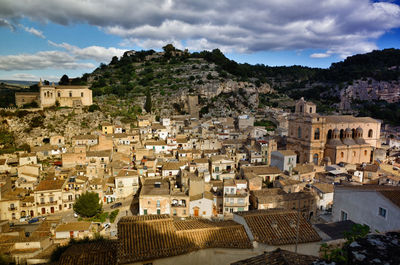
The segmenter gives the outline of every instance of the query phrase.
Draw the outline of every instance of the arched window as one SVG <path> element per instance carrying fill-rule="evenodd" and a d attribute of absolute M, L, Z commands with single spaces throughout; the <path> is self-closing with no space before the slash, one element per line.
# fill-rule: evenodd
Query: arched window
<path fill-rule="evenodd" d="M 332 137 L 332 130 L 329 130 L 327 135 L 327 139 L 331 139 Z"/>
<path fill-rule="evenodd" d="M 316 165 L 318 165 L 318 158 L 319 158 L 318 154 L 314 154 L 313 157 L 313 163 Z"/>
<path fill-rule="evenodd" d="M 340 139 L 343 139 L 344 137 L 344 131 L 342 128 L 340 131 Z"/>
<path fill-rule="evenodd" d="M 355 138 L 356 134 L 356 130 L 354 129 L 352 129 L 352 138 Z"/>
<path fill-rule="evenodd" d="M 298 127 L 298 138 L 301 138 L 301 127 Z"/>
<path fill-rule="evenodd" d="M 373 137 L 373 131 L 371 128 L 368 132 L 368 137 L 371 138 Z"/>
<path fill-rule="evenodd" d="M 300 108 L 300 112 L 303 112 L 303 106 L 301 104 Z"/>
<path fill-rule="evenodd" d="M 320 132 L 319 128 L 316 128 L 314 134 L 314 140 L 319 140 L 320 138 Z"/>
<path fill-rule="evenodd" d="M 309 112 L 312 113 L 312 107 L 310 107 Z"/>
<path fill-rule="evenodd" d="M 368 152 L 367 150 L 364 150 L 364 155 L 367 156 Z"/>
<path fill-rule="evenodd" d="M 344 152 L 341 152 L 341 158 L 344 158 Z"/>
<path fill-rule="evenodd" d="M 356 152 L 354 150 L 353 152 L 353 157 L 357 156 L 356 155 Z"/>

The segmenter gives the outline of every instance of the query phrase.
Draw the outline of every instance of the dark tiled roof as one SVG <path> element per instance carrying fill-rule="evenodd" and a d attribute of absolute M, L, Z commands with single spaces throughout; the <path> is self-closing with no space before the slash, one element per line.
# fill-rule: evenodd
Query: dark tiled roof
<path fill-rule="evenodd" d="M 105 241 L 94 242 L 90 243 L 77 244 L 73 245 L 66 250 L 62 255 L 58 264 L 63 265 L 88 265 L 86 264 L 95 265 L 100 265 L 117 264 L 117 257 L 115 254 L 117 250 L 117 242 L 105 240 Z"/>
<path fill-rule="evenodd" d="M 400 190 L 386 190 L 384 191 L 379 191 L 380 195 L 381 194 L 389 200 L 394 204 L 399 207 L 400 207 Z"/>
<path fill-rule="evenodd" d="M 281 245 L 294 244 L 296 241 L 296 228 L 298 217 L 298 211 L 278 210 L 256 210 L 258 211 L 253 211 L 237 213 L 238 215 L 243 216 L 253 235 L 256 241 L 270 245 Z M 299 232 L 298 243 L 306 243 L 320 241 L 321 239 L 317 232 L 300 213 L 299 224 Z"/>
<path fill-rule="evenodd" d="M 244 229 L 244 227 L 231 221 L 214 223 L 210 221 L 194 219 L 186 221 L 182 221 L 174 222 L 172 218 L 168 215 L 153 215 L 151 216 L 144 216 L 122 217 L 118 223 L 118 236 L 119 240 L 118 255 L 118 259 L 120 263 L 134 262 L 146 260 L 179 255 L 204 248 L 210 248 L 214 247 L 225 248 L 251 248 L 251 244 Z"/>
<path fill-rule="evenodd" d="M 36 188 L 36 191 L 40 191 L 53 190 L 62 189 L 62 187 L 66 181 L 67 180 L 42 180 Z"/>
<path fill-rule="evenodd" d="M 316 227 L 320 230 L 326 234 L 333 240 L 344 238 L 344 232 L 351 231 L 352 227 L 355 223 L 351 220 L 347 220 L 345 221 L 336 222 L 324 224 L 315 224 L 315 228 Z"/>
<path fill-rule="evenodd" d="M 311 264 L 318 259 L 318 257 L 307 255 L 298 254 L 290 251 L 282 250 L 279 248 L 274 251 L 265 253 L 251 258 L 238 261 L 230 264 L 233 265 L 307 265 Z"/>

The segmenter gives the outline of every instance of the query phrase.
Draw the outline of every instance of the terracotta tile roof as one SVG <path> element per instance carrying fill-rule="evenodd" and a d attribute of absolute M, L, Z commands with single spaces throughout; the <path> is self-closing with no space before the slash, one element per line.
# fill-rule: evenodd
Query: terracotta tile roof
<path fill-rule="evenodd" d="M 324 193 L 330 193 L 334 192 L 334 186 L 333 184 L 321 183 L 315 183 L 313 184 L 312 185 L 312 186 Z"/>
<path fill-rule="evenodd" d="M 190 197 L 190 201 L 194 201 L 199 200 L 204 198 L 206 199 L 213 200 L 214 197 L 212 193 L 207 191 L 206 191 L 203 193 L 191 196 Z"/>
<path fill-rule="evenodd" d="M 186 164 L 186 162 L 167 162 L 163 164 L 162 167 L 163 170 L 178 170 Z"/>
<path fill-rule="evenodd" d="M 57 232 L 72 231 L 85 231 L 89 230 L 90 226 L 91 226 L 91 222 L 70 222 L 72 223 L 67 223 L 58 225 L 55 231 Z"/>
<path fill-rule="evenodd" d="M 199 159 L 193 159 L 193 162 L 197 164 L 198 164 L 205 163 L 203 164 L 207 163 L 208 165 L 208 159 L 206 158 L 201 158 Z"/>
<path fill-rule="evenodd" d="M 122 171 L 121 169 L 116 177 L 120 178 L 123 177 L 127 177 L 138 176 L 138 174 L 136 170 L 127 170 L 123 169 Z"/>
<path fill-rule="evenodd" d="M 63 186 L 66 181 L 67 180 L 54 180 L 47 179 L 40 181 L 39 185 L 36 187 L 35 191 L 39 191 L 54 190 L 62 189 Z"/>
<path fill-rule="evenodd" d="M 112 150 L 105 150 L 103 151 L 89 151 L 86 153 L 86 157 L 110 157 L 112 152 Z"/>
<path fill-rule="evenodd" d="M 168 215 L 154 215 L 150 216 L 142 216 L 122 217 L 118 223 L 118 236 L 119 240 L 118 255 L 118 259 L 120 263 L 126 263 L 174 256 L 179 255 L 204 248 L 211 248 L 215 247 L 226 248 L 251 248 L 252 246 L 248 238 L 243 226 L 231 221 L 214 223 L 210 221 L 196 220 L 182 221 L 174 222 L 172 218 Z"/>
<path fill-rule="evenodd" d="M 308 265 L 313 264 L 314 261 L 318 260 L 318 257 L 306 255 L 299 254 L 279 248 L 271 252 L 264 253 L 260 255 L 246 259 L 231 263 L 231 265 Z"/>
<path fill-rule="evenodd" d="M 383 196 L 389 200 L 394 204 L 399 207 L 400 207 L 400 190 L 388 190 L 384 191 L 379 191 L 379 193 L 383 195 Z"/>
<path fill-rule="evenodd" d="M 360 122 L 365 123 L 378 123 L 379 121 L 369 117 L 356 117 L 349 115 L 334 115 L 330 116 L 325 116 L 326 122 L 327 123 L 356 123 Z"/>
<path fill-rule="evenodd" d="M 155 140 L 151 141 L 147 141 L 144 145 L 145 146 L 158 146 L 167 145 L 167 143 L 166 142 L 161 140 L 157 141 L 153 141 Z"/>
<path fill-rule="evenodd" d="M 299 174 L 301 174 L 310 173 L 314 171 L 314 166 L 310 164 L 305 164 L 303 165 L 297 165 L 293 170 Z"/>
<path fill-rule="evenodd" d="M 294 151 L 290 150 L 279 150 L 275 151 L 278 152 L 282 154 L 284 156 L 295 156 L 296 154 Z"/>
<path fill-rule="evenodd" d="M 152 196 L 156 195 L 167 196 L 169 195 L 169 185 L 167 181 L 162 179 L 146 179 L 142 187 L 140 194 L 140 196 L 147 196 L 151 195 Z M 159 188 L 155 183 L 160 183 Z"/>
<path fill-rule="evenodd" d="M 72 139 L 73 140 L 93 140 L 97 139 L 97 135 L 75 135 L 77 136 L 73 136 Z"/>
<path fill-rule="evenodd" d="M 277 174 L 281 174 L 282 172 L 279 168 L 271 166 L 250 166 L 246 167 L 243 167 L 243 170 L 244 174 L 250 173 L 254 173 L 258 175 Z"/>
<path fill-rule="evenodd" d="M 256 210 L 258 211 L 253 211 L 237 213 L 237 215 L 242 216 L 245 220 L 253 235 L 255 241 L 271 245 L 281 245 L 294 244 L 296 241 L 296 228 L 298 217 L 298 212 L 289 210 Z M 320 241 L 321 239 L 317 232 L 300 213 L 299 224 L 299 234 L 298 243 L 306 243 Z"/>
<path fill-rule="evenodd" d="M 90 243 L 76 244 L 70 247 L 62 254 L 58 264 L 65 265 L 84 265 L 88 264 L 93 265 L 100 265 L 117 264 L 117 257 L 115 254 L 117 250 L 117 241 L 106 240 L 102 241 L 94 242 Z"/>

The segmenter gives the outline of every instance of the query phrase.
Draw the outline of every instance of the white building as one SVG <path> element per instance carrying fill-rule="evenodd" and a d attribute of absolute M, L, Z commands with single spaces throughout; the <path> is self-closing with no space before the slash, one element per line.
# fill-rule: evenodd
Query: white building
<path fill-rule="evenodd" d="M 312 186 L 314 192 L 318 195 L 317 206 L 319 210 L 328 210 L 332 208 L 334 192 L 334 186 L 333 184 L 321 183 L 314 183 Z"/>
<path fill-rule="evenodd" d="M 296 160 L 297 156 L 295 152 L 290 150 L 278 150 L 280 151 L 275 151 L 271 152 L 271 161 L 270 165 L 273 166 L 278 167 L 280 170 L 285 171 L 291 171 L 295 166 L 296 168 Z"/>
<path fill-rule="evenodd" d="M 400 187 L 369 185 L 365 185 L 361 186 L 336 186 L 335 189 L 332 217 L 334 222 L 339 221 L 350 220 L 356 223 L 369 225 L 371 231 L 388 232 L 386 231 L 400 230 L 400 200 Z"/>
<path fill-rule="evenodd" d="M 121 170 L 115 178 L 115 197 L 118 198 L 125 198 L 132 195 L 136 193 L 139 187 L 139 176 L 136 170 L 129 170 L 123 169 L 125 170 Z"/>
<path fill-rule="evenodd" d="M 198 217 L 211 218 L 213 213 L 213 205 L 214 205 L 213 201 L 213 197 L 212 193 L 208 192 L 204 192 L 204 193 L 196 195 L 190 197 L 189 211 L 191 216 Z"/>

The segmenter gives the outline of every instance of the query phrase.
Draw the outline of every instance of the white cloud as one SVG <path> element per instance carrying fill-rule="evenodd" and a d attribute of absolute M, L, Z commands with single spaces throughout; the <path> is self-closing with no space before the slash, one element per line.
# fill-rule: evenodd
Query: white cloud
<path fill-rule="evenodd" d="M 101 27 L 105 32 L 125 38 L 124 43 L 140 44 L 144 48 L 159 48 L 163 43 L 174 42 L 178 46 L 192 48 L 221 48 L 227 51 L 249 52 L 270 50 L 291 50 L 314 49 L 324 50 L 326 54 L 338 54 L 343 56 L 366 51 L 376 48 L 376 40 L 385 33 L 400 26 L 400 6 L 386 1 L 376 2 L 365 0 L 271 0 L 266 1 L 254 0 L 245 1 L 235 0 L 200 1 L 196 0 L 148 0 L 144 1 L 134 0 L 86 0 L 42 0 L 39 6 L 36 1 L 24 0 L 15 1 L 8 0 L 0 2 L 0 17 L 6 20 L 16 19 L 24 17 L 44 22 L 49 21 L 60 24 L 85 23 Z M 64 48 L 78 56 L 101 60 L 120 51 L 93 46 L 83 49 L 64 45 Z M 104 57 L 100 56 L 103 52 L 108 54 Z"/>
<path fill-rule="evenodd" d="M 60 44 L 50 41 L 47 42 L 53 46 L 65 49 L 69 52 L 74 55 L 76 59 L 83 60 L 94 60 L 98 62 L 109 62 L 113 56 L 121 57 L 126 50 L 124 50 L 112 47 L 107 48 L 99 46 L 91 46 L 83 48 L 80 48 L 76 46 L 71 45 L 65 42 Z"/>
<path fill-rule="evenodd" d="M 331 56 L 330 54 L 326 53 L 314 53 L 310 55 L 310 58 L 326 58 Z"/>
<path fill-rule="evenodd" d="M 32 27 L 25 27 L 25 26 L 20 24 L 19 26 L 24 30 L 29 33 L 41 38 L 45 39 L 45 37 L 42 31 L 40 31 Z"/>
<path fill-rule="evenodd" d="M 15 26 L 7 20 L 5 19 L 0 18 L 0 27 L 8 27 L 11 31 L 15 31 Z"/>
<path fill-rule="evenodd" d="M 23 70 L 46 69 L 76 69 L 80 68 L 87 69 L 91 69 L 95 67 L 92 63 L 81 62 L 77 62 L 74 57 L 65 52 L 57 51 L 44 51 L 33 54 L 24 54 L 12 55 L 0 56 L 0 70 L 10 71 L 11 70 Z"/>
<path fill-rule="evenodd" d="M 39 79 L 40 78 L 35 75 L 26 73 L 18 73 L 11 75 L 11 76 L 10 80 L 14 80 L 29 81 L 35 81 Z"/>

